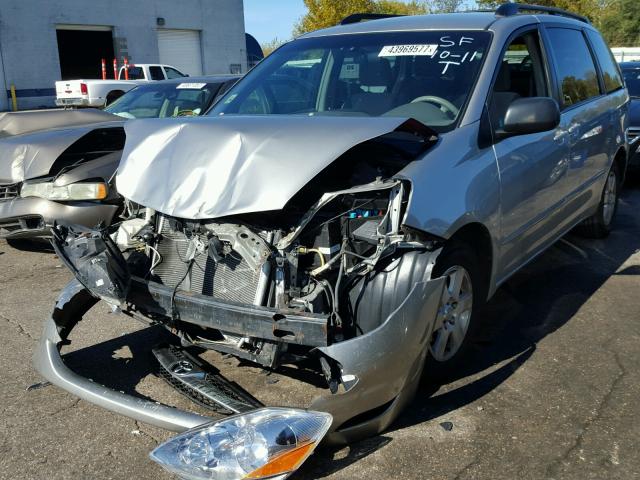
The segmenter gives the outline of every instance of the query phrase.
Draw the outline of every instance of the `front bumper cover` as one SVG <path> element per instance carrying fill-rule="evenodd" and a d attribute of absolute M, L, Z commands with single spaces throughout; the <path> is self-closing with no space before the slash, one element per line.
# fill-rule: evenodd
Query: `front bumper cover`
<path fill-rule="evenodd" d="M 387 428 L 414 394 L 418 385 L 444 284 L 443 277 L 428 281 L 416 283 L 404 302 L 386 320 L 378 329 L 359 337 L 319 349 L 322 354 L 338 362 L 341 367 L 344 389 L 315 398 L 309 408 L 331 413 L 335 419 L 327 439 L 328 443 L 343 444 L 377 433 Z M 76 374 L 65 365 L 60 353 L 60 347 L 67 342 L 70 333 L 74 327 L 97 301 L 77 280 L 73 280 L 62 292 L 50 317 L 46 320 L 44 331 L 34 357 L 34 366 L 39 373 L 52 383 L 87 401 L 128 417 L 172 431 L 180 432 L 212 420 L 210 418 L 118 392 Z M 352 421 L 360 416 L 362 421 Z"/>
<path fill-rule="evenodd" d="M 51 236 L 50 227 L 56 221 L 63 221 L 70 224 L 82 225 L 88 227 L 94 227 L 102 222 L 110 224 L 119 207 L 115 205 L 91 202 L 76 202 L 62 203 L 36 197 L 18 197 L 10 200 L 0 201 L 0 238 L 34 238 Z"/>

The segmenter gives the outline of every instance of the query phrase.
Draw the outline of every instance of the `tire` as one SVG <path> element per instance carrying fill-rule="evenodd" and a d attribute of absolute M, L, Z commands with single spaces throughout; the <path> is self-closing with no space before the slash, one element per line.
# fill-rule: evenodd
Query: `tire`
<path fill-rule="evenodd" d="M 620 178 L 617 164 L 614 162 L 609 172 L 601 197 L 597 212 L 593 215 L 582 222 L 576 229 L 576 233 L 588 238 L 604 238 L 608 236 L 612 229 L 613 220 L 617 211 L 620 187 Z"/>
<path fill-rule="evenodd" d="M 451 379 L 464 367 L 470 356 L 470 352 L 481 326 L 478 312 L 486 301 L 487 285 L 475 251 L 467 245 L 455 242 L 446 246 L 438 258 L 432 273 L 432 278 L 447 276 L 445 288 L 425 365 L 425 377 L 430 380 L 441 382 Z M 461 290 L 456 292 L 458 281 L 460 280 Z M 464 302 L 459 299 L 467 297 Z"/>

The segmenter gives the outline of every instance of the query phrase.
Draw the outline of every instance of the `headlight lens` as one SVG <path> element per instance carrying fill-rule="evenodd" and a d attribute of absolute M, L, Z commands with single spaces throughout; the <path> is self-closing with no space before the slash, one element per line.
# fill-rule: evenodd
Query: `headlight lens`
<path fill-rule="evenodd" d="M 221 421 L 194 428 L 164 443 L 151 452 L 150 458 L 171 472 L 188 480 L 230 480 L 253 479 L 284 479 L 300 467 L 320 442 L 331 426 L 332 416 L 328 413 L 279 408 L 266 408 L 239 415 Z"/>
<path fill-rule="evenodd" d="M 108 194 L 108 187 L 106 183 L 76 183 L 64 186 L 57 186 L 52 182 L 43 182 L 39 183 L 24 183 L 21 189 L 20 197 L 38 197 L 50 200 L 65 200 L 69 201 L 90 200 L 101 200 L 106 198 Z"/>

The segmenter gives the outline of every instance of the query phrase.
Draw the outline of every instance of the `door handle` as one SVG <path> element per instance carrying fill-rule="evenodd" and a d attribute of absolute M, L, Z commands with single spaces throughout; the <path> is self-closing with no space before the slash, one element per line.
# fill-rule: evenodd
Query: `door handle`
<path fill-rule="evenodd" d="M 603 125 L 597 125 L 597 126 L 586 132 L 579 139 L 584 140 L 598 135 L 602 133 L 603 129 Z"/>

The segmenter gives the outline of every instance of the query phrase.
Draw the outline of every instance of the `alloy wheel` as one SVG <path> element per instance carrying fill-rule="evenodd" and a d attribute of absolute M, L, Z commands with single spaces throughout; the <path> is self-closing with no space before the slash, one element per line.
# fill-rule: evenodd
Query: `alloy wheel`
<path fill-rule="evenodd" d="M 614 170 L 612 169 L 607 179 L 603 195 L 603 220 L 605 225 L 609 225 L 612 221 L 615 210 L 617 193 L 617 178 Z"/>
<path fill-rule="evenodd" d="M 470 324 L 473 305 L 473 292 L 471 279 L 467 270 L 461 266 L 453 266 L 442 275 L 446 278 L 445 286 L 439 307 L 429 352 L 434 360 L 441 362 L 449 361 L 462 346 Z"/>

